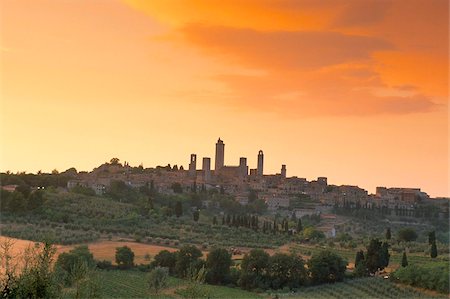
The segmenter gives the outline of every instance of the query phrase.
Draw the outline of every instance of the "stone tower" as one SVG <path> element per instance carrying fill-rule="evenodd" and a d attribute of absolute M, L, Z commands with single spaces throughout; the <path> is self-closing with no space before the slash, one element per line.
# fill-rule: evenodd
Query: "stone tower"
<path fill-rule="evenodd" d="M 240 174 L 242 177 L 246 177 L 248 174 L 247 158 L 243 157 L 240 158 L 239 169 Z"/>
<path fill-rule="evenodd" d="M 210 181 L 211 175 L 211 162 L 209 157 L 204 157 L 203 159 L 202 168 L 204 180 L 206 183 Z"/>
<path fill-rule="evenodd" d="M 282 178 L 286 178 L 286 165 L 283 164 L 281 170 L 281 176 Z"/>
<path fill-rule="evenodd" d="M 219 138 L 216 144 L 215 163 L 215 169 L 216 171 L 221 169 L 224 165 L 224 147 L 225 145 L 221 139 Z"/>
<path fill-rule="evenodd" d="M 189 176 L 194 177 L 196 176 L 196 154 L 191 154 L 191 156 L 189 166 Z"/>
<path fill-rule="evenodd" d="M 258 176 L 263 176 L 263 169 L 264 159 L 264 155 L 262 150 L 260 150 L 258 154 L 257 172 Z"/>

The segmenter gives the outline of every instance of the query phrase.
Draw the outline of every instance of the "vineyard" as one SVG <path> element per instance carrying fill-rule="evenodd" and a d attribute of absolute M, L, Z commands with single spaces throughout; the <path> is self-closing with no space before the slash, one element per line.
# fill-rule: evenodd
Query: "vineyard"
<path fill-rule="evenodd" d="M 338 298 L 346 299 L 373 298 L 381 298 L 385 299 L 392 298 L 447 298 L 446 296 L 422 292 L 404 285 L 398 285 L 386 279 L 377 277 L 375 278 L 367 278 L 355 279 L 340 283 L 332 284 L 328 284 L 312 287 L 305 288 L 292 295 L 285 295 L 279 294 L 279 297 L 288 298 L 313 298 L 317 299 Z"/>
<path fill-rule="evenodd" d="M 135 271 L 99 271 L 102 291 L 102 298 L 180 298 L 180 296 L 176 294 L 176 290 L 184 288 L 187 284 L 187 281 L 171 277 L 170 277 L 167 289 L 163 290 L 161 296 L 152 296 L 147 290 L 147 286 L 146 277 L 147 273 Z M 220 286 L 214 286 L 205 284 L 200 287 L 208 294 L 210 298 L 262 298 L 257 294 L 241 290 L 237 288 L 232 288 Z"/>
<path fill-rule="evenodd" d="M 293 244 L 289 247 L 291 251 L 297 254 L 300 254 L 304 256 L 310 256 L 321 251 L 327 249 L 331 249 L 324 246 L 317 245 L 315 246 L 299 244 Z M 408 254 L 408 261 L 412 264 L 423 264 L 430 263 L 431 259 L 427 253 L 427 255 L 417 253 L 413 254 Z M 332 248 L 332 250 L 341 256 L 345 258 L 349 262 L 354 262 L 356 249 L 351 250 Z M 402 255 L 401 253 L 397 253 L 390 251 L 390 266 L 395 265 L 400 265 L 401 261 Z M 446 261 L 448 264 L 448 259 L 444 256 L 440 256 L 435 260 L 442 261 Z M 365 248 L 364 246 L 360 248 Z"/>

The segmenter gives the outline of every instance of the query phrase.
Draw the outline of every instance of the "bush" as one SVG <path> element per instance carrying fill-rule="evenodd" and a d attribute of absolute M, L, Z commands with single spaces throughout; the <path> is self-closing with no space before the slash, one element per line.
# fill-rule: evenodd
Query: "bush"
<path fill-rule="evenodd" d="M 106 270 L 110 270 L 114 268 L 111 262 L 111 261 L 106 260 L 102 260 L 100 261 L 96 261 L 97 268 L 99 269 Z"/>
<path fill-rule="evenodd" d="M 133 267 L 134 263 L 134 253 L 128 246 L 125 246 L 121 247 L 117 247 L 116 249 L 116 253 L 115 258 L 119 268 L 124 269 L 125 269 Z"/>
<path fill-rule="evenodd" d="M 160 290 L 168 286 L 168 268 L 157 267 L 151 271 L 148 275 L 147 279 L 149 288 L 153 293 L 158 294 Z"/>
<path fill-rule="evenodd" d="M 448 263 L 442 262 L 437 263 L 431 263 L 418 266 L 419 265 L 409 265 L 405 267 L 402 267 L 395 271 L 392 275 L 396 280 L 416 287 L 426 288 L 432 290 L 438 291 L 442 293 L 449 293 L 449 267 Z"/>
<path fill-rule="evenodd" d="M 335 253 L 330 251 L 323 251 L 317 254 L 314 254 L 308 262 L 308 267 L 311 276 L 312 282 L 317 284 L 324 283 L 331 283 L 343 280 L 345 274 L 347 263 L 345 260 Z"/>
<path fill-rule="evenodd" d="M 415 230 L 414 230 L 410 228 L 405 228 L 398 231 L 398 239 L 402 241 L 409 242 L 414 241 L 416 240 L 418 236 Z"/>

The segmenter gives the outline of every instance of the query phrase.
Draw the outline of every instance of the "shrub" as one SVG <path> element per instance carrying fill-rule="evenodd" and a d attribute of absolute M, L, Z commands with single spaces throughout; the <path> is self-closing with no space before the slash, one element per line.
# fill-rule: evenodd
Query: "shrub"
<path fill-rule="evenodd" d="M 328 251 L 321 251 L 320 253 L 314 254 L 308 262 L 308 268 L 310 272 L 311 278 L 313 283 L 331 283 L 343 280 L 344 276 L 346 270 L 347 262 L 334 252 Z"/>

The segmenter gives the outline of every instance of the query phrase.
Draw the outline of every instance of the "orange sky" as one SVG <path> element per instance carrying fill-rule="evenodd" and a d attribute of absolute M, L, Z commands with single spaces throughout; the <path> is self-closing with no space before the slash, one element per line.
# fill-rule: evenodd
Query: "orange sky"
<path fill-rule="evenodd" d="M 449 196 L 448 151 L 448 0 L 410 0 L 406 1 L 354 0 L 229 0 L 225 1 L 137 0 L 4 0 L 0 2 L 1 20 L 1 144 L 0 171 L 66 170 L 73 166 L 80 170 L 89 170 L 112 157 L 148 167 L 170 163 L 187 166 L 190 153 L 214 158 L 214 144 L 219 136 L 226 142 L 225 164 L 237 165 L 240 156 L 246 156 L 251 168 L 255 167 L 258 149 L 264 149 L 266 173 L 280 172 L 281 164 L 287 164 L 288 175 L 311 179 L 327 175 L 330 183 L 358 185 L 373 193 L 376 186 L 419 187 L 433 196 Z"/>

